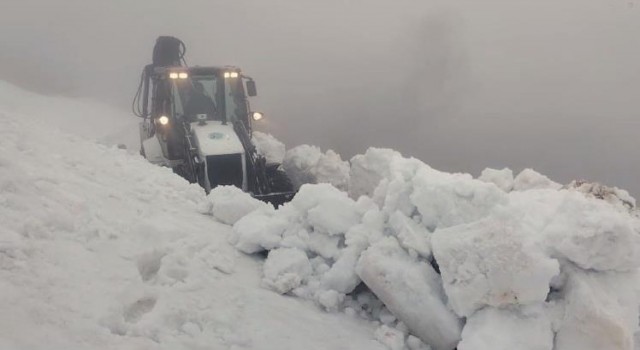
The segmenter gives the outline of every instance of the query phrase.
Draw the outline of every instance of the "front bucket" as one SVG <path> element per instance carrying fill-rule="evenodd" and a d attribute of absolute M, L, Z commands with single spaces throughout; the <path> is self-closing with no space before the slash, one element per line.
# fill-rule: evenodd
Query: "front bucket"
<path fill-rule="evenodd" d="M 297 192 L 276 192 L 278 193 L 262 194 L 252 194 L 252 197 L 262 201 L 270 203 L 277 208 L 282 205 L 292 200 L 296 193 Z"/>

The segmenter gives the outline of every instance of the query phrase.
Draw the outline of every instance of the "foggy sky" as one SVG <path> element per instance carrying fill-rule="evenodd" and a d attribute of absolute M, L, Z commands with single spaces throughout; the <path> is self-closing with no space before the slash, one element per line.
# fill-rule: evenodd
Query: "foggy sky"
<path fill-rule="evenodd" d="M 268 114 L 263 127 L 291 146 L 306 143 L 336 150 L 347 158 L 372 146 L 393 148 L 442 170 L 469 172 L 477 176 L 484 167 L 511 167 L 515 172 L 529 166 L 565 184 L 573 179 L 588 179 L 622 187 L 640 196 L 638 151 L 640 140 L 640 1 L 612 0 L 414 0 L 321 0 L 209 0 L 153 1 L 101 0 L 3 0 L 0 15 L 0 79 L 46 94 L 94 97 L 128 110 L 142 67 L 149 62 L 156 36 L 175 35 L 187 44 L 187 62 L 192 65 L 237 65 L 257 80 L 260 96 L 251 106 Z"/>

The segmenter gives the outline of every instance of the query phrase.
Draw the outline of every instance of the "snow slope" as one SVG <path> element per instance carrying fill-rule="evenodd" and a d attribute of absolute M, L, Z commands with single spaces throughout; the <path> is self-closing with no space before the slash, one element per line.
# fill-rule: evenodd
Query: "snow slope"
<path fill-rule="evenodd" d="M 415 159 L 406 159 L 393 150 L 372 149 L 345 162 L 337 154 L 306 145 L 284 153 L 285 166 L 301 186 L 294 200 L 277 210 L 232 187 L 216 188 L 209 196 L 170 172 L 109 144 L 124 142 L 122 130 L 135 129 L 135 124 L 92 102 L 40 97 L 0 83 L 0 217 L 0 349 L 310 349 L 473 350 L 519 349 L 542 350 L 637 350 L 640 291 L 640 220 L 634 199 L 623 190 L 579 181 L 563 186 L 528 168 L 516 176 L 509 170 L 485 170 L 478 180 L 469 175 L 442 173 Z M 283 147 L 274 139 L 261 134 L 260 152 L 283 158 Z"/>
<path fill-rule="evenodd" d="M 69 349 L 384 349 L 374 338 L 374 328 L 363 320 L 342 314 L 326 314 L 310 303 L 281 296 L 261 286 L 261 263 L 258 259 L 240 254 L 226 242 L 232 229 L 207 215 L 210 205 L 201 189 L 172 174 L 168 169 L 152 166 L 138 156 L 72 134 L 59 131 L 58 127 L 96 139 L 123 127 L 115 118 L 101 124 L 109 115 L 108 109 L 86 115 L 87 129 L 74 123 L 83 113 L 71 115 L 77 102 L 65 99 L 38 97 L 3 84 L 0 102 L 0 282 L 0 348 L 4 350 Z"/>
<path fill-rule="evenodd" d="M 138 153 L 140 144 L 137 125 L 139 120 L 135 118 L 127 111 L 117 109 L 97 101 L 86 99 L 78 99 L 56 96 L 44 96 L 20 89 L 0 80 L 0 108 L 6 113 L 39 122 L 43 125 L 105 144 L 123 144 L 133 153 Z"/>

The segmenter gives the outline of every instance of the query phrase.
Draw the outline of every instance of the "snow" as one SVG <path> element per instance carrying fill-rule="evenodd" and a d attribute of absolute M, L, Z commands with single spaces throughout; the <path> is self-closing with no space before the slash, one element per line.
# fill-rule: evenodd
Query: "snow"
<path fill-rule="evenodd" d="M 636 206 L 636 200 L 625 190 L 615 187 L 611 187 L 596 183 L 581 180 L 579 181 L 573 181 L 566 187 L 573 188 L 591 197 L 602 199 L 613 205 L 618 207 L 620 209 L 633 210 Z"/>
<path fill-rule="evenodd" d="M 601 348 L 630 349 L 638 327 L 639 285 L 636 274 L 640 265 L 640 223 L 633 199 L 623 190 L 584 182 L 563 186 L 528 168 L 514 178 L 510 169 L 496 170 L 486 169 L 478 180 L 467 174 L 451 174 L 438 171 L 416 159 L 405 158 L 395 151 L 384 149 L 369 149 L 365 154 L 352 157 L 350 164 L 348 194 L 329 184 L 305 184 L 293 201 L 276 210 L 252 212 L 236 224 L 232 238 L 238 247 L 254 247 L 253 251 L 294 248 L 299 261 L 304 261 L 301 251 L 311 264 L 311 273 L 306 269 L 296 277 L 293 289 L 286 287 L 286 293 L 313 300 L 324 309 L 361 316 L 381 323 L 375 337 L 390 349 L 421 348 L 428 346 L 435 350 L 470 349 L 582 349 L 576 329 L 604 327 L 606 336 L 594 330 L 592 342 Z M 599 280 L 609 278 L 610 284 L 595 284 L 579 289 L 575 287 L 585 274 Z M 616 276 L 626 276 L 626 283 L 619 283 Z"/>
<path fill-rule="evenodd" d="M 606 349 L 619 350 L 634 349 L 634 334 L 638 329 L 638 308 L 628 306 L 637 304 L 638 273 L 608 273 L 600 274 L 567 267 L 568 273 L 563 320 L 556 337 L 556 349 L 561 350 L 583 349 L 585 350 Z"/>
<path fill-rule="evenodd" d="M 264 266 L 264 281 L 267 286 L 282 294 L 286 293 L 300 285 L 302 281 L 306 279 L 311 275 L 312 269 L 311 264 L 304 252 L 295 248 L 282 248 L 270 250 L 268 258 Z"/>
<path fill-rule="evenodd" d="M 236 222 L 233 227 L 234 231 L 234 235 L 229 238 L 229 242 L 242 252 L 250 254 L 276 248 L 279 244 L 282 238 L 282 233 L 287 227 L 288 223 L 285 219 L 275 218 L 274 220 L 275 211 L 271 210 L 262 211 L 258 210 L 252 212 Z"/>
<path fill-rule="evenodd" d="M 514 177 L 513 173 L 511 169 L 507 168 L 500 170 L 489 168 L 485 168 L 482 172 L 478 180 L 486 182 L 495 184 L 499 188 L 506 192 L 510 192 L 514 186 Z"/>
<path fill-rule="evenodd" d="M 232 228 L 201 212 L 211 203 L 198 185 L 191 185 L 167 169 L 152 165 L 137 155 L 95 143 L 95 138 L 63 133 L 39 115 L 18 113 L 21 92 L 14 92 L 14 108 L 9 112 L 0 106 L 0 223 L 0 348 L 9 350 L 28 349 L 217 349 L 385 349 L 373 336 L 377 326 L 352 316 L 325 313 L 312 304 L 284 298 L 262 286 L 262 263 L 239 252 L 226 242 Z M 47 114 L 63 119 L 57 105 L 53 102 Z M 32 98 L 27 96 L 23 102 L 31 104 Z"/>
<path fill-rule="evenodd" d="M 280 164 L 283 162 L 285 155 L 285 145 L 280 141 L 270 134 L 264 133 L 257 131 L 253 131 L 252 136 L 253 136 L 252 141 L 256 148 L 257 154 L 263 155 L 266 159 L 266 164 Z"/>
<path fill-rule="evenodd" d="M 400 153 L 390 149 L 370 148 L 362 155 L 357 155 L 352 158 L 350 162 L 349 193 L 352 198 L 358 198 L 363 195 L 372 197 L 374 192 L 381 180 L 390 176 L 390 166 L 391 160 L 400 156 Z"/>
<path fill-rule="evenodd" d="M 634 227 L 634 220 L 630 220 L 628 213 L 620 211 L 613 206 L 601 200 L 589 199 L 580 193 L 576 192 L 568 192 L 564 198 L 555 215 L 549 222 L 543 233 L 545 235 L 553 255 L 561 257 L 574 263 L 586 270 L 592 269 L 602 271 L 614 270 L 619 271 L 631 271 L 640 267 L 640 234 Z"/>
<path fill-rule="evenodd" d="M 511 305 L 523 305 L 544 302 L 548 293 L 551 279 L 559 273 L 559 265 L 557 261 L 546 256 L 528 241 L 528 236 L 536 234 L 518 226 L 517 222 L 498 220 L 491 218 L 469 224 L 436 231 L 433 235 L 432 243 L 436 259 L 442 272 L 442 280 L 451 305 L 459 316 L 469 316 L 485 306 L 504 307 Z"/>
<path fill-rule="evenodd" d="M 461 321 L 447 308 L 444 293 L 438 276 L 434 269 L 427 263 L 415 261 L 402 249 L 394 238 L 389 237 L 378 242 L 364 252 L 358 262 L 356 269 L 357 273 L 367 285 L 384 303 L 394 315 L 404 322 L 411 332 L 432 346 L 434 350 L 449 350 L 454 348 L 460 339 L 461 328 Z"/>
<path fill-rule="evenodd" d="M 448 227 L 476 221 L 486 217 L 497 206 L 506 202 L 506 195 L 494 185 L 484 183 L 473 179 L 467 174 L 448 174 L 436 171 L 425 166 L 418 170 L 412 180 L 413 191 L 410 195 L 410 200 L 421 215 L 423 225 L 430 229 Z"/>
<path fill-rule="evenodd" d="M 208 198 L 209 202 L 204 212 L 211 215 L 222 223 L 229 225 L 234 225 L 237 221 L 251 212 L 260 209 L 268 209 L 270 205 L 253 198 L 249 194 L 234 186 L 218 186 L 210 191 Z"/>
<path fill-rule="evenodd" d="M 292 293 L 299 295 L 305 295 L 317 301 L 324 298 L 323 304 L 328 304 L 329 300 L 338 301 L 337 296 L 330 298 L 328 294 L 321 292 L 334 291 L 343 294 L 351 292 L 360 282 L 354 271 L 358 251 L 342 251 L 340 247 L 346 239 L 347 231 L 361 222 L 362 210 L 358 210 L 356 203 L 343 192 L 327 184 L 318 184 L 314 185 L 303 185 L 294 199 L 277 210 L 264 211 L 260 210 L 254 211 L 237 222 L 234 226 L 234 234 L 229 241 L 243 252 L 250 253 L 278 248 L 296 248 L 308 253 L 313 267 L 311 278 L 306 274 L 299 276 L 299 280 L 309 280 L 308 284 Z M 330 304 L 331 309 L 337 305 Z M 271 259 L 270 254 L 267 263 Z"/>
<path fill-rule="evenodd" d="M 138 126 L 139 119 L 132 116 L 129 110 L 121 110 L 94 100 L 69 98 L 57 96 L 45 96 L 26 91 L 16 87 L 0 79 L 0 108 L 4 112 L 14 116 L 20 116 L 26 119 L 44 123 L 49 127 L 89 139 L 97 141 L 102 144 L 111 145 L 123 144 L 132 153 L 138 153 L 140 149 Z"/>
<path fill-rule="evenodd" d="M 513 189 L 517 191 L 522 191 L 534 189 L 558 189 L 562 187 L 561 185 L 551 180 L 547 177 L 539 173 L 532 169 L 527 168 L 522 171 L 516 176 L 514 180 Z"/>
<path fill-rule="evenodd" d="M 468 174 L 440 172 L 417 160 L 388 149 L 372 149 L 345 162 L 334 152 L 311 146 L 299 146 L 285 153 L 283 166 L 300 189 L 292 201 L 276 209 L 232 187 L 217 187 L 207 196 L 201 188 L 114 145 L 126 138 L 119 133 L 129 124 L 95 102 L 37 96 L 1 83 L 0 102 L 0 260 L 0 349 L 302 349 L 477 349 L 630 350 L 638 347 L 640 292 L 640 220 L 635 201 L 625 190 L 582 181 L 563 186 L 528 168 L 513 178 L 512 171 L 486 169 L 477 180 Z M 282 147 L 271 137 L 259 134 L 254 141 L 264 155 L 281 153 Z"/>
<path fill-rule="evenodd" d="M 295 188 L 298 188 L 305 184 L 329 183 L 342 190 L 346 190 L 349 182 L 349 164 L 341 159 L 340 155 L 331 150 L 324 153 L 317 146 L 301 145 L 287 151 L 282 164 L 285 171 L 290 178 Z"/>
<path fill-rule="evenodd" d="M 521 349 L 540 350 L 553 350 L 554 334 L 549 320 L 545 315 L 545 310 L 538 307 L 522 307 L 518 308 L 503 309 L 487 308 L 479 311 L 469 318 L 462 334 L 462 340 L 458 346 L 458 350 L 478 350 L 482 349 L 503 350 Z"/>
<path fill-rule="evenodd" d="M 389 327 L 383 324 L 375 333 L 376 339 L 386 346 L 390 350 L 401 350 L 405 349 L 405 335 L 400 331 L 396 329 Z"/>

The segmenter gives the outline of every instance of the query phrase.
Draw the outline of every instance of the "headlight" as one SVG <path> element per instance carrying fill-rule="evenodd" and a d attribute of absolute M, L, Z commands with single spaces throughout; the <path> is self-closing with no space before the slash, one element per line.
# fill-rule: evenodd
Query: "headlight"
<path fill-rule="evenodd" d="M 188 73 L 186 72 L 170 72 L 169 74 L 169 78 L 172 79 L 187 79 L 188 77 Z"/>
<path fill-rule="evenodd" d="M 263 119 L 264 115 L 262 113 L 258 112 L 253 112 L 252 115 L 253 120 L 258 121 L 262 119 Z"/>
<path fill-rule="evenodd" d="M 166 116 L 162 116 L 158 118 L 158 122 L 162 125 L 167 125 L 169 122 L 169 118 Z"/>
<path fill-rule="evenodd" d="M 224 78 L 237 78 L 239 77 L 239 73 L 237 72 L 225 72 L 224 74 Z"/>

